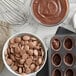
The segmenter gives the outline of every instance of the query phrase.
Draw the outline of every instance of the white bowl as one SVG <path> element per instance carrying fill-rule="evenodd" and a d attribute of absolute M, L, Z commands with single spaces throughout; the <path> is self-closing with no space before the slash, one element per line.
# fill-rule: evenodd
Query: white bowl
<path fill-rule="evenodd" d="M 8 47 L 9 40 L 17 36 L 22 36 L 28 34 L 26 35 L 31 35 L 35 37 L 40 40 L 45 50 L 45 54 L 44 63 L 41 67 L 41 68 L 37 70 L 38 71 L 25 75 L 28 76 L 36 76 L 36 75 L 40 70 L 41 72 L 41 70 L 44 66 L 46 62 L 47 58 L 47 49 L 45 45 L 45 44 L 41 38 L 34 34 L 30 33 L 20 33 L 16 34 L 10 37 L 6 42 L 3 48 L 2 57 L 3 57 L 3 61 L 6 67 L 9 71 L 15 75 L 19 76 L 23 76 L 19 74 L 12 70 L 11 68 L 7 63 L 5 59 L 5 54 L 4 53 Z"/>

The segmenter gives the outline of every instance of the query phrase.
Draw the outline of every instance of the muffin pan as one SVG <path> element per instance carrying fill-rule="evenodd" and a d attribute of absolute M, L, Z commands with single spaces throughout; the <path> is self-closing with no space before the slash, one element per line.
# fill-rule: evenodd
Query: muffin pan
<path fill-rule="evenodd" d="M 74 35 L 56 35 L 53 37 L 52 38 L 50 41 L 49 56 L 48 60 L 49 58 L 49 76 L 75 76 L 76 72 L 75 74 L 76 68 L 76 60 L 75 62 L 76 56 L 76 36 Z"/>

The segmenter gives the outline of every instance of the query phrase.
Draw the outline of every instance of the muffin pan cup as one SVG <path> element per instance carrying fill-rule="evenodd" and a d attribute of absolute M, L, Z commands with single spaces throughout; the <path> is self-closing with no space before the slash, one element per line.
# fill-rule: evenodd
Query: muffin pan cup
<path fill-rule="evenodd" d="M 53 70 L 52 71 L 52 75 L 50 76 L 57 76 L 55 75 L 62 76 L 63 74 L 64 73 L 60 70 L 62 69 L 56 68 Z"/>
<path fill-rule="evenodd" d="M 65 71 L 68 69 L 72 69 L 73 73 L 73 76 L 76 76 L 75 74 L 76 74 L 75 70 L 76 72 L 76 36 L 74 35 L 56 35 L 55 37 L 59 39 L 61 42 L 61 47 L 59 51 L 54 51 L 52 48 L 52 43 L 51 45 L 52 39 L 50 41 L 50 46 L 48 54 L 50 54 L 48 56 L 49 70 L 49 76 L 52 76 L 53 71 L 57 68 L 58 69 L 61 71 L 61 76 L 65 76 Z M 56 54 L 59 54 L 61 58 L 61 62 L 59 66 L 54 66 L 52 62 L 53 61 L 52 56 Z M 69 50 L 65 49 L 64 44 L 65 38 L 71 38 L 72 42 L 72 48 Z M 72 58 L 70 65 L 66 65 L 64 61 L 64 59 L 67 54 L 69 54 L 73 57 Z M 69 58 L 71 57 L 67 57 Z M 55 76 L 57 76 L 56 74 Z M 54 37 L 53 36 L 53 38 L 54 38 Z M 69 59 L 69 60 L 70 60 L 71 59 Z M 53 76 L 54 76 L 54 75 L 53 74 Z"/>
<path fill-rule="evenodd" d="M 75 69 L 73 68 L 69 68 L 65 70 L 64 75 L 65 76 L 75 76 Z"/>

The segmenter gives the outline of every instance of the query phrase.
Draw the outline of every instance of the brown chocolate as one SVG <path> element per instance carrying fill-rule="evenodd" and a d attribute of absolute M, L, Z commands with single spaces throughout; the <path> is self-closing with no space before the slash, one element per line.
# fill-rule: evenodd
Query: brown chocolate
<path fill-rule="evenodd" d="M 52 73 L 52 76 L 61 76 L 61 71 L 59 69 L 55 69 Z"/>
<path fill-rule="evenodd" d="M 64 58 L 64 62 L 67 66 L 71 66 L 73 63 L 73 57 L 71 53 L 67 53 Z"/>
<path fill-rule="evenodd" d="M 56 24 L 62 21 L 63 19 L 66 15 L 68 11 L 68 0 L 44 0 L 46 1 L 42 0 L 34 0 L 33 2 L 32 9 L 33 7 L 33 12 L 35 16 L 41 23 L 46 24 L 52 26 L 50 25 Z"/>
<path fill-rule="evenodd" d="M 59 39 L 54 37 L 51 41 L 51 46 L 54 51 L 59 51 L 60 47 L 61 47 L 61 43 Z"/>
<path fill-rule="evenodd" d="M 67 37 L 66 39 L 65 37 L 64 43 L 65 49 L 69 50 L 72 49 L 73 45 L 73 42 L 71 38 Z"/>
<path fill-rule="evenodd" d="M 65 75 L 66 76 L 74 76 L 73 70 L 71 69 L 67 69 Z"/>
<path fill-rule="evenodd" d="M 58 54 L 53 54 L 52 59 L 52 64 L 57 67 L 59 67 L 61 63 L 61 56 Z"/>

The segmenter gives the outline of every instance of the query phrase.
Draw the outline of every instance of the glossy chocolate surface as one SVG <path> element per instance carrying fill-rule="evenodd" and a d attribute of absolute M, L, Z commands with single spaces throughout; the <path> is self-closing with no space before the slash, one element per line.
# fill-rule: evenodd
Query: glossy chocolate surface
<path fill-rule="evenodd" d="M 65 48 L 67 49 L 71 49 L 73 45 L 73 42 L 71 38 L 66 38 L 64 44 Z"/>
<path fill-rule="evenodd" d="M 65 57 L 65 63 L 66 63 L 70 65 L 73 63 L 73 58 L 72 54 L 68 53 L 67 53 Z"/>
<path fill-rule="evenodd" d="M 56 38 L 52 40 L 52 47 L 56 50 L 58 50 L 60 47 L 61 46 L 60 43 L 59 39 L 56 39 Z"/>
<path fill-rule="evenodd" d="M 55 66 L 59 66 L 61 62 L 61 56 L 58 54 L 54 54 L 52 57 L 53 63 Z"/>
<path fill-rule="evenodd" d="M 68 11 L 68 0 L 44 0 L 46 1 L 42 0 L 34 0 L 33 4 L 32 8 L 33 6 L 33 12 L 36 17 L 41 23 L 46 24 L 51 26 L 52 24 L 56 24 L 59 23 L 62 19 L 63 21 L 63 19 L 66 15 Z"/>
<path fill-rule="evenodd" d="M 61 73 L 59 69 L 55 69 L 52 73 L 52 76 L 61 76 Z"/>
<path fill-rule="evenodd" d="M 73 71 L 74 70 L 69 69 L 66 71 L 66 75 L 64 76 L 74 76 Z"/>

